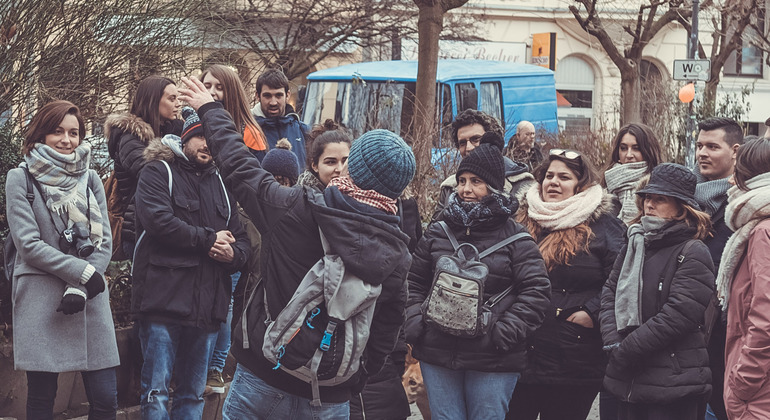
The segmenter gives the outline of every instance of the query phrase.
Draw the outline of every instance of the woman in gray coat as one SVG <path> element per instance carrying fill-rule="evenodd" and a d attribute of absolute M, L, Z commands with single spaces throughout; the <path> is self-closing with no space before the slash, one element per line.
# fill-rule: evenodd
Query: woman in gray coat
<path fill-rule="evenodd" d="M 68 101 L 55 101 L 43 106 L 30 122 L 24 141 L 24 163 L 7 173 L 6 192 L 7 217 L 11 236 L 17 250 L 12 281 L 14 357 L 15 369 L 27 371 L 28 388 L 27 405 L 27 419 L 52 419 L 58 372 L 81 371 L 90 408 L 89 419 L 115 419 L 117 406 L 115 368 L 119 360 L 113 324 L 103 274 L 111 257 L 111 234 L 103 186 L 96 172 L 89 169 L 90 145 L 82 143 L 85 129 L 78 108 Z M 27 197 L 29 187 L 33 194 Z"/>

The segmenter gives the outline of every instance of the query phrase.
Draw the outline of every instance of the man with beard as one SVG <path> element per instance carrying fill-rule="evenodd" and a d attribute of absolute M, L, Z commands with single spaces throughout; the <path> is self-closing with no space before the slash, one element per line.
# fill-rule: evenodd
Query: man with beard
<path fill-rule="evenodd" d="M 270 149 L 274 149 L 280 139 L 286 138 L 291 143 L 291 150 L 297 157 L 299 164 L 298 175 L 304 171 L 306 162 L 306 155 L 305 140 L 309 131 L 308 126 L 301 121 L 299 116 L 287 102 L 291 96 L 289 81 L 283 72 L 277 69 L 268 69 L 257 78 L 256 91 L 258 102 L 252 110 L 253 115 L 265 134 Z"/>
<path fill-rule="evenodd" d="M 709 118 L 699 123 L 699 133 L 696 145 L 698 166 L 695 172 L 698 180 L 695 197 L 702 209 L 711 216 L 713 236 L 704 240 L 710 251 L 715 268 L 718 270 L 723 249 L 732 232 L 727 225 L 724 217 L 727 204 L 727 191 L 730 187 L 729 179 L 733 175 L 736 153 L 743 141 L 743 130 L 737 122 L 728 118 Z M 713 328 L 708 346 L 712 377 L 713 390 L 709 403 L 715 416 L 721 420 L 727 420 L 723 399 L 726 326 L 720 313 Z"/>
<path fill-rule="evenodd" d="M 535 168 L 537 168 L 544 158 L 542 151 L 535 141 L 536 137 L 536 132 L 535 127 L 531 122 L 522 120 L 517 125 L 516 133 L 509 141 L 505 151 L 504 155 L 512 160 L 526 165 L 529 172 L 533 172 Z"/>
<path fill-rule="evenodd" d="M 226 319 L 231 298 L 232 283 L 229 275 L 239 270 L 249 255 L 248 240 L 237 216 L 235 201 L 225 188 L 206 145 L 202 125 L 195 112 L 189 108 L 182 111 L 185 121 L 182 137 L 167 135 L 161 140 L 152 140 L 144 152 L 146 164 L 139 177 L 136 198 L 138 240 L 135 248 L 133 272 L 132 313 L 137 321 L 144 360 L 141 376 L 141 410 L 143 419 L 169 419 L 167 410 L 169 382 L 173 371 L 176 381 L 170 419 L 201 419 L 208 364 L 217 331 Z"/>

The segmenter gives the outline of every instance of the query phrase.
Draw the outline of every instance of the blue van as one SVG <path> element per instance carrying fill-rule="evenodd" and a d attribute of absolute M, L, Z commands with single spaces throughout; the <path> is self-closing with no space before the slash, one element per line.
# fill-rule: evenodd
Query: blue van
<path fill-rule="evenodd" d="M 433 148 L 452 148 L 451 131 L 446 129 L 458 113 L 469 108 L 481 110 L 497 118 L 505 128 L 507 141 L 515 133 L 517 123 L 522 120 L 529 120 L 540 130 L 557 133 L 557 103 L 554 74 L 551 70 L 533 65 L 496 61 L 449 59 L 438 61 L 437 82 L 437 96 L 441 134 L 434 137 Z M 342 123 L 353 131 L 355 137 L 373 128 L 385 128 L 405 136 L 409 134 L 408 126 L 412 118 L 417 72 L 417 61 L 378 61 L 352 64 L 317 71 L 309 75 L 303 107 L 303 121 L 310 125 L 321 123 L 329 118 Z"/>

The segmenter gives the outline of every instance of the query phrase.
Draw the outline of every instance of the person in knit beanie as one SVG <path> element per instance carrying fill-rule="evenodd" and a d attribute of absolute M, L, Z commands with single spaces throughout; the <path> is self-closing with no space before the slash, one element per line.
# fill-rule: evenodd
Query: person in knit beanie
<path fill-rule="evenodd" d="M 348 169 L 350 177 L 355 185 L 364 190 L 372 190 L 394 200 L 398 198 L 413 178 L 416 168 L 416 161 L 411 149 L 402 138 L 387 130 L 381 129 L 376 129 L 366 133 L 353 142 L 348 159 Z"/>
<path fill-rule="evenodd" d="M 182 145 L 193 137 L 197 136 L 204 137 L 204 131 L 203 126 L 197 113 L 190 107 L 184 107 L 181 111 L 182 117 L 185 119 L 181 137 Z"/>
<path fill-rule="evenodd" d="M 290 187 L 294 186 L 297 182 L 298 174 L 298 166 L 296 155 L 291 151 L 292 147 L 289 141 L 285 138 L 278 141 L 275 148 L 269 151 L 264 158 L 262 162 L 262 167 L 273 175 L 278 182 L 285 186 Z"/>
<path fill-rule="evenodd" d="M 492 144 L 481 144 L 469 153 L 462 161 L 457 171 L 456 178 L 459 186 L 461 174 L 469 172 L 479 177 L 493 190 L 498 192 L 503 190 L 504 182 L 504 165 L 503 158 L 499 151 Z"/>

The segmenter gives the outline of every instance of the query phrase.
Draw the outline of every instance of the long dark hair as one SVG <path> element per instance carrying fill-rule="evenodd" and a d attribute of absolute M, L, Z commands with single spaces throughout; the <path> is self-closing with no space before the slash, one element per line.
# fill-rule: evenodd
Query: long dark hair
<path fill-rule="evenodd" d="M 573 172 L 578 180 L 574 194 L 576 194 L 583 191 L 589 187 L 598 183 L 598 177 L 594 167 L 581 153 L 570 150 L 566 151 L 576 153 L 580 156 L 574 159 L 568 159 L 565 155 L 551 154 L 537 167 L 533 173 L 536 180 L 541 186 L 551 163 L 556 160 L 563 162 L 569 170 Z"/>
<path fill-rule="evenodd" d="M 140 118 L 152 127 L 155 136 L 160 137 L 162 133 L 160 128 L 163 122 L 159 113 L 159 104 L 163 96 L 166 86 L 171 84 L 175 85 L 174 81 L 169 78 L 160 76 L 149 76 L 141 81 L 139 84 L 131 106 L 130 113 Z"/>
<path fill-rule="evenodd" d="M 44 143 L 46 135 L 55 132 L 66 115 L 71 115 L 75 116 L 78 122 L 79 130 L 79 136 L 81 143 L 85 135 L 85 129 L 84 122 L 78 107 L 69 101 L 62 100 L 59 100 L 48 103 L 40 108 L 32 119 L 25 132 L 24 137 L 23 154 L 28 155 L 36 143 Z"/>
<path fill-rule="evenodd" d="M 352 143 L 352 137 L 343 126 L 342 127 L 332 119 L 327 119 L 323 125 L 316 125 L 312 128 L 309 139 L 307 158 L 307 167 L 315 176 L 319 175 L 312 169 L 313 165 L 317 165 L 321 156 L 325 150 L 326 146 L 331 143 L 345 143 L 350 147 Z"/>
<path fill-rule="evenodd" d="M 661 148 L 659 140 L 651 128 L 645 124 L 639 123 L 631 123 L 623 126 L 618 132 L 613 142 L 611 158 L 606 169 L 610 169 L 614 164 L 620 162 L 619 152 L 621 139 L 628 133 L 634 136 L 643 159 L 648 165 L 646 173 L 651 173 L 652 169 L 663 161 Z"/>
<path fill-rule="evenodd" d="M 225 109 L 231 114 L 234 124 L 239 130 L 247 125 L 251 125 L 261 132 L 263 132 L 255 120 L 249 107 L 247 98 L 244 87 L 239 77 L 231 68 L 220 64 L 216 64 L 208 67 L 200 76 L 200 80 L 203 81 L 206 75 L 210 73 L 214 77 L 219 80 L 223 88 L 224 97 L 222 103 Z"/>

